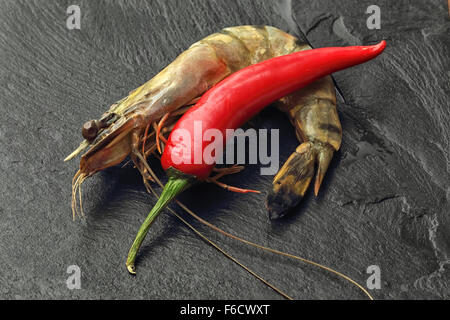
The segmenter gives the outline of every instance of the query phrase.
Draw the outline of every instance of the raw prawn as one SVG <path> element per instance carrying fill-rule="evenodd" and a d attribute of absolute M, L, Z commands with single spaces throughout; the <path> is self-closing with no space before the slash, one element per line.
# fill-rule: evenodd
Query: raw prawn
<path fill-rule="evenodd" d="M 80 192 L 80 207 L 81 205 L 81 186 L 85 179 L 102 170 L 120 163 L 130 155 L 132 160 L 141 173 L 145 184 L 152 180 L 147 169 L 146 157 L 160 148 L 154 137 L 164 140 L 163 135 L 171 130 L 176 120 L 194 104 L 208 89 L 235 72 L 250 65 L 272 58 L 312 48 L 295 37 L 276 28 L 268 26 L 238 26 L 224 29 L 195 43 L 152 79 L 115 104 L 98 120 L 92 120 L 85 123 L 82 129 L 82 134 L 85 139 L 77 149 L 64 160 L 68 161 L 87 149 L 81 158 L 79 170 L 74 177 L 72 188 L 72 209 L 74 217 L 78 210 L 76 193 Z M 299 150 L 315 150 L 308 154 L 308 161 L 297 152 L 294 153 L 275 178 L 267 203 L 271 218 L 280 217 L 288 209 L 298 203 L 308 186 L 314 171 L 315 158 L 319 163 L 319 172 L 316 179 L 316 190 L 318 190 L 334 150 L 339 148 L 341 136 L 340 122 L 337 116 L 334 86 L 329 76 L 279 101 L 280 109 L 286 112 L 295 126 L 298 137 L 309 141 L 309 149 L 303 147 Z M 310 121 L 311 116 L 318 116 L 325 121 Z M 239 171 L 239 167 L 220 175 Z M 233 188 L 238 191 L 250 191 Z M 221 186 L 228 187 L 213 180 Z"/>

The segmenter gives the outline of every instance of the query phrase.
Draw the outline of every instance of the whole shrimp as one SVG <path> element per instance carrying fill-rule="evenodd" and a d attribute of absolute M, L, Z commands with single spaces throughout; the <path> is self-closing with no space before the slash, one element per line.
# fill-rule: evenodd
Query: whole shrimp
<path fill-rule="evenodd" d="M 85 139 L 77 149 L 64 160 L 68 161 L 88 149 L 81 157 L 80 168 L 73 178 L 72 187 L 72 209 L 74 217 L 78 210 L 76 193 L 79 192 L 81 214 L 81 186 L 85 179 L 102 170 L 120 163 L 129 156 L 142 175 L 145 185 L 149 181 L 153 181 L 146 158 L 160 148 L 160 140 L 165 141 L 164 134 L 172 129 L 176 120 L 210 88 L 233 73 L 245 67 L 272 58 L 312 48 L 295 37 L 276 28 L 268 26 L 238 26 L 224 29 L 195 43 L 152 79 L 115 104 L 98 120 L 90 120 L 83 125 L 82 134 Z M 301 200 L 311 181 L 317 164 L 318 170 L 316 177 L 315 190 L 316 196 L 335 149 L 339 149 L 342 136 L 342 131 L 336 108 L 336 98 L 332 79 L 328 76 L 295 93 L 285 97 L 277 102 L 279 109 L 287 113 L 296 130 L 297 137 L 303 142 L 290 157 L 275 177 L 267 199 L 267 206 L 271 219 L 283 216 L 288 209 L 294 206 Z M 243 192 L 252 191 L 228 187 L 214 178 L 210 180 L 230 190 Z M 240 167 L 233 167 L 221 172 L 217 176 L 238 172 Z"/>

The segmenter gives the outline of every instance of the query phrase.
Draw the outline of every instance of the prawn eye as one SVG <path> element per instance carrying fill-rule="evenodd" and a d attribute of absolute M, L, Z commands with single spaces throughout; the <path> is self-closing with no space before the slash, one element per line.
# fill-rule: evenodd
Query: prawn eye
<path fill-rule="evenodd" d="M 82 128 L 82 135 L 87 141 L 92 142 L 97 136 L 99 130 L 97 122 L 98 121 L 92 120 L 85 123 Z"/>

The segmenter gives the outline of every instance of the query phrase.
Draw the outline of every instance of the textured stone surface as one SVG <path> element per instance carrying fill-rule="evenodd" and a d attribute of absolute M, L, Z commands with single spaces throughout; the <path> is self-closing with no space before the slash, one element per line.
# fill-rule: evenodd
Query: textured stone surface
<path fill-rule="evenodd" d="M 264 206 L 264 195 L 236 195 L 209 185 L 198 186 L 179 197 L 201 216 L 224 229 L 264 245 L 301 255 L 335 268 L 365 285 L 367 266 L 380 265 L 383 288 L 372 292 L 377 299 L 450 298 L 449 278 L 450 246 L 450 168 L 449 41 L 450 27 L 447 4 L 442 1 L 376 1 L 381 9 L 381 30 L 367 30 L 365 10 L 373 1 L 295 1 L 291 7 L 288 2 L 251 1 L 78 1 L 82 11 L 81 31 L 68 31 L 65 26 L 66 10 L 72 1 L 0 1 L 0 166 L 0 298 L 14 299 L 27 298 L 145 298 L 156 299 L 175 298 L 276 299 L 280 297 L 201 240 L 166 211 L 151 228 L 138 262 L 138 277 L 129 277 L 124 265 L 126 254 L 140 223 L 156 200 L 145 193 L 138 173 L 130 167 L 109 169 L 97 175 L 84 185 L 85 220 L 72 222 L 70 207 L 70 183 L 78 163 L 63 163 L 62 159 L 79 144 L 81 123 L 98 116 L 111 104 L 154 75 L 193 42 L 226 26 L 246 24 L 268 24 L 296 33 L 293 16 L 315 47 L 372 43 L 383 38 L 389 42 L 386 52 L 374 61 L 333 75 L 345 99 L 338 106 L 344 130 L 343 148 L 336 154 L 319 198 L 309 192 L 302 203 L 285 219 L 269 222 Z M 360 291 L 337 277 L 303 264 L 252 249 L 214 233 L 193 221 L 195 225 L 250 267 L 293 296 L 302 299 L 364 299 Z M 293 130 L 284 115 L 269 108 L 251 122 L 256 127 L 281 128 L 282 146 L 281 155 L 283 162 L 297 145 Z M 258 166 L 249 166 L 243 173 L 224 179 L 229 184 L 266 190 L 272 177 L 260 176 Z M 66 268 L 73 263 L 81 267 L 82 290 L 66 289 Z"/>

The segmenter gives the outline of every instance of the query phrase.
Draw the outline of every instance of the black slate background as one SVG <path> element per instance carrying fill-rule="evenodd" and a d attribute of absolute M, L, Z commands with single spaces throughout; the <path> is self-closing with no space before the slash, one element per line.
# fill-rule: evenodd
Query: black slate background
<path fill-rule="evenodd" d="M 338 105 L 344 132 L 342 150 L 336 154 L 319 198 L 309 192 L 300 206 L 284 219 L 274 222 L 268 220 L 264 205 L 265 195 L 237 195 L 206 184 L 192 189 L 179 197 L 201 216 L 224 229 L 261 244 L 297 254 L 335 268 L 365 285 L 368 265 L 380 265 L 383 288 L 371 292 L 376 299 L 450 299 L 449 277 L 450 249 L 450 108 L 449 101 L 450 75 L 448 6 L 445 1 L 331 1 L 269 1 L 58 1 L 2 0 L 0 4 L 0 299 L 110 298 L 139 299 L 276 299 L 280 297 L 201 240 L 167 212 L 155 222 L 141 252 L 136 278 L 127 274 L 124 263 L 130 245 L 140 224 L 156 200 L 143 189 L 139 174 L 131 167 L 109 169 L 86 182 L 83 189 L 86 218 L 72 223 L 70 205 L 70 183 L 78 165 L 76 160 L 67 164 L 61 161 L 80 143 L 80 126 L 87 120 L 98 117 L 108 106 L 153 76 L 193 42 L 224 27 L 245 24 L 267 24 L 295 33 L 297 28 L 293 16 L 315 47 L 367 44 L 386 38 L 389 47 L 377 60 L 333 75 L 346 100 Z M 257 272 L 296 298 L 303 299 L 363 299 L 364 295 L 354 287 L 339 278 L 301 263 L 256 250 L 220 236 L 189 219 L 192 223 Z M 282 145 L 281 160 L 285 160 L 298 144 L 288 120 L 279 111 L 267 109 L 252 121 L 254 127 L 281 128 Z M 243 173 L 223 179 L 226 183 L 264 190 L 271 184 L 271 177 L 259 175 L 259 166 L 248 166 Z M 71 4 L 80 4 L 82 13 L 81 30 L 69 31 L 65 27 L 66 9 Z M 67 267 L 73 264 L 80 266 L 82 273 L 82 290 L 67 290 Z M 366 9 L 371 3 L 381 7 L 381 30 L 368 30 Z"/>

